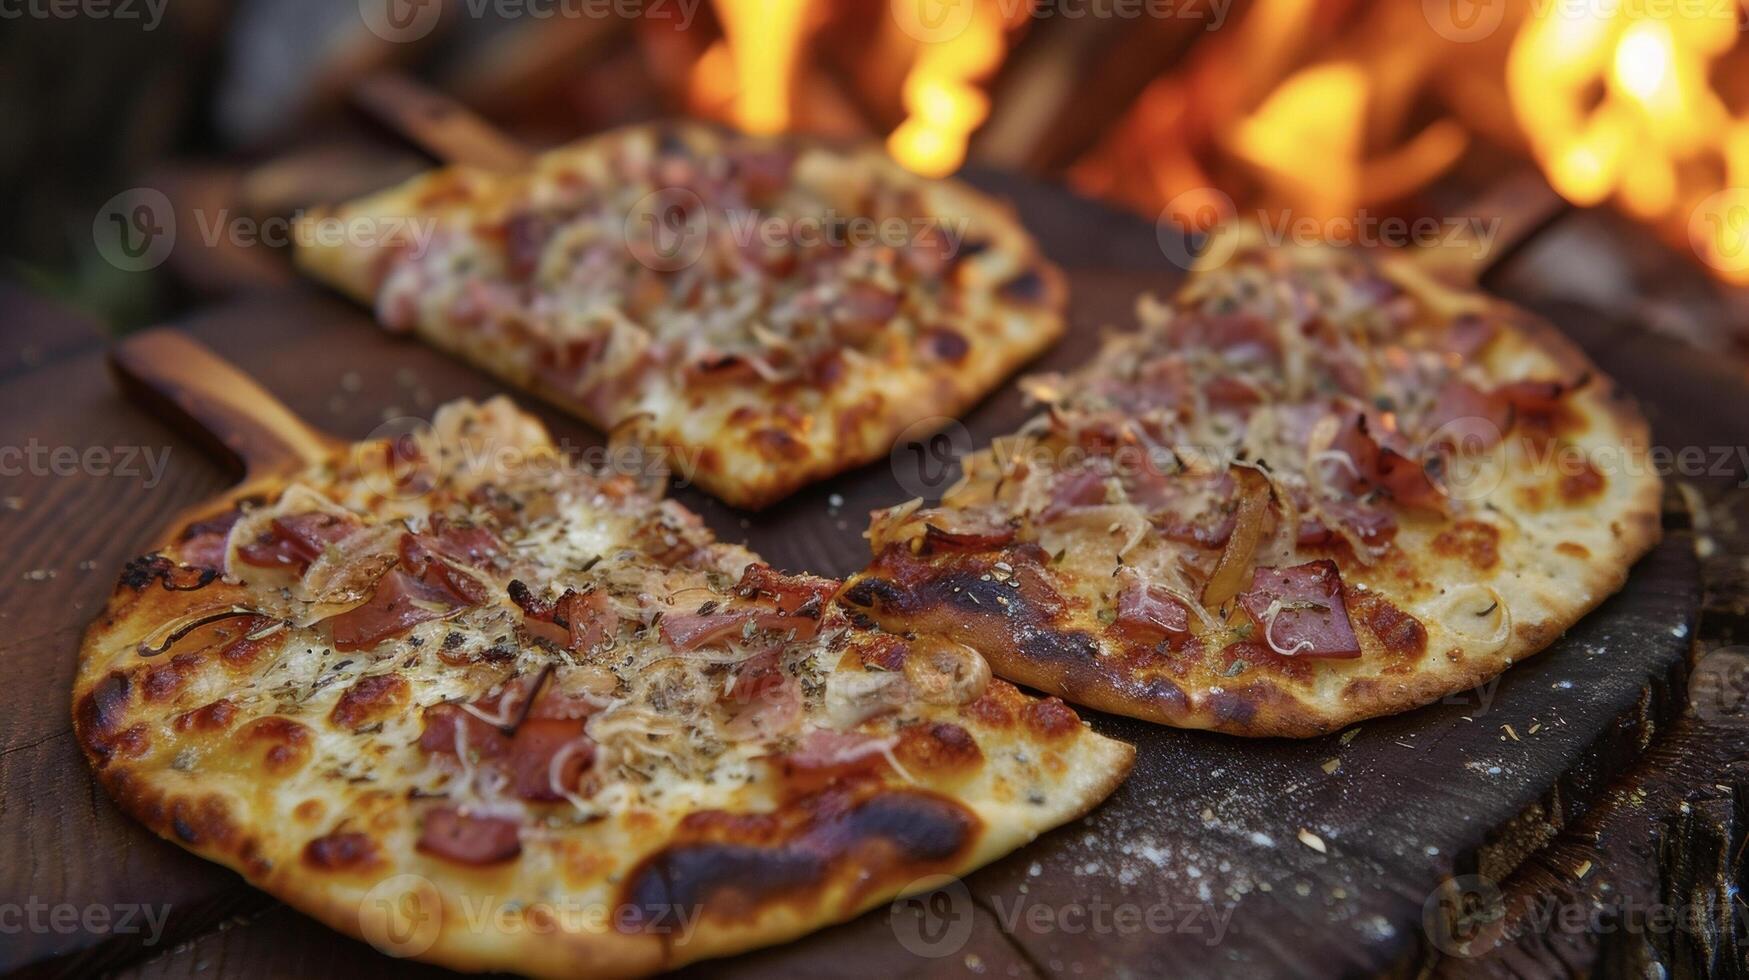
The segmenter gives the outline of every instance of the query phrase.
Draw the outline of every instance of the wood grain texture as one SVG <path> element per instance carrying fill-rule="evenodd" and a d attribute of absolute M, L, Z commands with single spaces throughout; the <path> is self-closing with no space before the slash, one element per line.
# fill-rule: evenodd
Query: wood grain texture
<path fill-rule="evenodd" d="M 1097 976 L 1125 967 L 1155 975 L 1317 976 L 1412 969 L 1429 961 L 1421 910 L 1443 875 L 1484 871 L 1506 883 L 1513 868 L 1529 868 L 1591 814 L 1619 807 L 1612 793 L 1682 707 L 1683 670 L 1701 599 L 1691 538 L 1679 519 L 1664 544 L 1636 569 L 1627 589 L 1549 650 L 1494 684 L 1409 715 L 1364 724 L 1352 733 L 1304 742 L 1249 742 L 1096 716 L 1099 730 L 1141 743 L 1136 775 L 1088 820 L 1055 832 L 945 894 L 936 926 L 969 919 L 970 937 L 946 956 L 917 956 L 900 939 L 916 909 L 879 910 L 798 943 L 701 968 L 702 975 L 884 975 Z M 108 387 L 95 349 L 0 383 L 0 443 L 141 444 L 171 451 L 162 484 L 113 476 L 0 478 L 0 493 L 22 504 L 0 512 L 0 538 L 18 569 L 54 570 L 53 579 L 14 581 L 0 596 L 0 667 L 14 677 L 0 721 L 0 902 L 16 895 L 70 903 L 168 902 L 171 924 L 160 942 L 80 931 L 0 943 L 0 970 L 27 965 L 47 974 L 128 965 L 135 976 L 211 973 L 373 975 L 391 965 L 364 946 L 335 936 L 126 821 L 96 788 L 67 734 L 66 693 L 78 632 L 106 594 L 118 566 L 150 539 L 167 516 L 225 486 L 225 470 L 166 426 L 135 411 Z M 289 289 L 191 318 L 179 325 L 248 373 L 316 428 L 360 438 L 388 419 L 429 413 L 442 399 L 497 391 L 491 380 L 421 346 L 384 335 L 350 304 L 312 289 Z M 771 514 L 743 515 L 685 488 L 676 493 L 730 540 L 745 540 L 780 566 L 843 575 L 866 559 L 865 512 L 947 479 L 917 466 L 935 461 L 926 448 L 813 487 Z M 1126 323 L 1137 292 L 1170 289 L 1177 277 L 1155 246 L 1152 227 L 1021 184 L 1001 185 L 1028 198 L 1029 222 L 1072 275 L 1071 333 L 1046 366 L 1070 366 L 1089 354 L 1103 324 Z M 1004 389 L 963 420 L 969 446 L 1008 430 L 1025 412 L 1015 391 Z M 1677 394 L 1645 350 L 1634 373 L 1612 364 L 1606 348 L 1599 359 L 1656 408 Z M 597 434 L 547 409 L 532 405 L 571 448 L 599 445 Z M 1581 341 L 1613 345 L 1618 334 L 1590 321 L 1574 330 Z M 1686 409 L 1653 414 L 1665 439 L 1688 424 Z"/>

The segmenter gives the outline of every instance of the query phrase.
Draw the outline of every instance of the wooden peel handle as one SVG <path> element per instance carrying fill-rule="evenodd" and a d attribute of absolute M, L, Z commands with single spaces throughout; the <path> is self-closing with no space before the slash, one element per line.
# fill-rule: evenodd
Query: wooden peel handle
<path fill-rule="evenodd" d="M 354 101 L 374 118 L 444 163 L 460 164 L 505 172 L 526 171 L 532 158 L 525 147 L 455 101 L 399 73 L 383 73 L 366 78 L 353 92 Z"/>
<path fill-rule="evenodd" d="M 1454 283 L 1473 286 L 1572 207 L 1535 171 L 1520 171 L 1494 183 L 1457 213 L 1470 216 L 1472 224 L 1433 247 L 1423 249 L 1417 259 L 1423 266 Z"/>
<path fill-rule="evenodd" d="M 112 373 L 124 393 L 215 450 L 236 460 L 250 478 L 297 469 L 327 457 L 340 443 L 308 426 L 261 386 L 206 347 L 170 328 L 156 328 L 131 336 L 112 347 L 107 358 Z"/>

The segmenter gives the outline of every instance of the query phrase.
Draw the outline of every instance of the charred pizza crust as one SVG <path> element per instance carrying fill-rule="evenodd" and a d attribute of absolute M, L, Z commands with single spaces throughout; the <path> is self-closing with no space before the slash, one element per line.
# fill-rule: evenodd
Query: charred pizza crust
<path fill-rule="evenodd" d="M 232 868 L 291 905 L 389 952 L 465 969 L 552 975 L 637 976 L 794 937 L 987 862 L 1095 806 L 1129 771 L 1132 747 L 1091 733 L 1062 701 L 1024 696 L 961 646 L 855 629 L 829 600 L 838 582 L 773 572 L 743 548 L 718 543 L 685 509 L 565 465 L 535 421 L 499 400 L 440 409 L 433 431 L 398 441 L 360 444 L 280 485 L 220 505 L 129 566 L 84 641 L 72 698 L 75 733 L 103 785 L 121 806 L 164 838 Z"/>
<path fill-rule="evenodd" d="M 1117 337 L 1078 375 L 1033 383 L 1050 410 L 1017 435 L 968 460 L 967 477 L 935 510 L 908 506 L 875 515 L 873 565 L 853 578 L 843 601 L 890 630 L 951 636 L 983 652 L 999 675 L 1087 706 L 1171 725 L 1248 735 L 1313 736 L 1466 691 L 1542 649 L 1624 583 L 1630 566 L 1658 540 L 1661 481 L 1645 462 L 1649 428 L 1629 398 L 1554 328 L 1507 304 L 1436 281 L 1406 257 L 1366 257 L 1335 249 L 1267 249 L 1251 235 L 1216 252 L 1231 259 L 1197 274 L 1171 310 L 1144 303 L 1145 329 Z M 1421 373 L 1347 397 L 1318 391 L 1289 406 L 1245 386 L 1247 377 L 1292 386 L 1269 357 L 1324 356 L 1317 347 L 1244 353 L 1258 309 L 1289 310 L 1282 329 L 1313 335 L 1340 319 L 1377 346 L 1361 362 L 1368 368 L 1419 363 Z M 1176 430 L 1197 412 L 1240 421 L 1236 431 Z M 1192 339 L 1216 335 L 1228 346 L 1212 361 L 1186 354 Z M 1166 471 L 1146 469 L 1149 446 L 1166 450 Z M 1144 463 L 1119 475 L 1114 466 L 1131 449 Z M 1182 408 L 1156 413 L 1164 391 Z M 1235 551 L 1242 565 L 1217 582 Z M 1321 507 L 1307 509 L 1308 484 Z"/>
<path fill-rule="evenodd" d="M 388 329 L 415 331 L 421 338 L 613 433 L 664 452 L 676 472 L 737 507 L 762 508 L 810 482 L 882 457 L 902 430 L 924 419 L 958 416 L 1062 334 L 1065 290 L 1060 272 L 1042 258 L 1011 210 L 958 181 L 918 179 L 874 148 L 847 148 L 795 137 L 751 137 L 696 123 L 666 123 L 622 129 L 542 154 L 527 174 L 507 176 L 461 167 L 442 168 L 392 189 L 303 219 L 296 257 L 303 270 L 373 308 Z M 864 245 L 806 244 L 834 227 L 859 227 Z M 891 242 L 862 219 L 908 223 L 904 244 Z M 767 218 L 792 229 L 799 246 L 762 239 Z M 319 234 L 323 227 L 371 228 L 376 236 Z M 691 215 L 673 228 L 659 225 L 670 213 Z"/>

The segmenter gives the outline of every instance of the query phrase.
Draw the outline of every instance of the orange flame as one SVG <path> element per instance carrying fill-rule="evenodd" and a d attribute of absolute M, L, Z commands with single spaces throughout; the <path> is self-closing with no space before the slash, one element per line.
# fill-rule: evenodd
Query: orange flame
<path fill-rule="evenodd" d="M 963 163 L 970 134 L 986 119 L 990 100 L 977 83 L 999 66 L 1005 53 L 1005 26 L 998 4 L 976 0 L 896 0 L 902 4 L 914 3 L 943 5 L 937 16 L 952 22 L 953 5 L 964 4 L 958 15 L 967 17 L 963 26 L 937 39 L 926 35 L 919 40 L 916 58 L 904 82 L 900 98 L 909 116 L 889 135 L 888 150 L 904 167 L 927 176 L 943 176 L 954 171 Z"/>
<path fill-rule="evenodd" d="M 1734 117 L 1709 81 L 1714 62 L 1732 49 L 1738 38 L 1738 8 L 1733 3 L 1623 4 L 1613 8 L 1598 4 L 1537 5 L 1513 42 L 1506 67 L 1511 102 L 1532 150 L 1556 190 L 1578 205 L 1593 205 L 1613 200 L 1634 217 L 1705 231 L 1694 238 L 1703 258 L 1729 279 L 1749 283 L 1749 261 L 1744 261 L 1744 203 L 1738 196 L 1719 197 L 1724 187 L 1745 187 L 1749 181 L 1749 120 Z M 1702 213 L 1723 206 L 1727 214 Z"/>
<path fill-rule="evenodd" d="M 734 79 L 738 86 L 730 114 L 736 124 L 749 132 L 770 133 L 782 131 L 789 126 L 794 77 L 804 33 L 806 0 L 714 0 L 723 28 L 728 50 L 713 48 L 701 61 L 694 80 L 717 91 L 725 82 L 723 64 L 725 57 L 732 63 Z"/>

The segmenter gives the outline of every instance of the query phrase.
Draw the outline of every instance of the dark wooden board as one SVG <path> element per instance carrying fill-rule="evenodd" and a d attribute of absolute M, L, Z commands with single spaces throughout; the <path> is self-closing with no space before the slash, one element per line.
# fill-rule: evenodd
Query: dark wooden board
<path fill-rule="evenodd" d="M 1422 907 L 1443 875 L 1483 868 L 1497 878 L 1594 802 L 1680 708 L 1680 683 L 1701 597 L 1689 534 L 1678 526 L 1634 574 L 1628 588 L 1551 649 L 1493 685 L 1412 714 L 1362 725 L 1352 739 L 1253 742 L 1096 717 L 1097 727 L 1142 746 L 1135 775 L 1095 814 L 980 872 L 932 907 L 971 924 L 967 944 L 941 957 L 917 956 L 898 938 L 919 926 L 915 907 L 876 911 L 788 946 L 710 965 L 700 974 L 937 975 L 1103 975 L 1121 967 L 1152 975 L 1336 975 L 1405 967 L 1423 952 Z M 144 950 L 140 934 L 25 934 L 0 940 L 0 969 L 34 964 L 44 973 L 123 966 L 186 939 L 186 945 L 137 966 L 142 975 L 193 974 L 214 968 L 273 973 L 379 973 L 387 962 L 361 944 L 336 937 L 126 821 L 95 787 L 67 732 L 66 691 L 79 630 L 101 602 L 120 563 L 146 545 L 169 514 L 225 485 L 222 467 L 115 395 L 102 373 L 97 343 L 87 338 L 25 373 L 0 378 L 0 444 L 143 446 L 171 452 L 162 484 L 122 475 L 0 477 L 0 541 L 15 571 L 0 595 L 0 666 L 13 679 L 0 704 L 0 902 L 170 904 L 169 927 L 158 946 Z M 386 417 L 428 413 L 440 399 L 499 391 L 492 380 L 415 344 L 386 337 L 350 304 L 312 288 L 271 292 L 188 320 L 182 326 L 258 379 L 311 423 L 346 437 L 363 436 Z M 1071 269 L 1073 333 L 1041 366 L 1069 366 L 1088 354 L 1103 323 L 1126 323 L 1138 291 L 1171 289 L 1176 277 L 1154 246 L 1152 228 L 1062 195 L 1020 186 L 1041 239 Z M 867 556 L 860 534 L 868 508 L 907 498 L 905 470 L 879 463 L 815 488 L 762 515 L 740 514 L 683 488 L 677 494 L 729 538 L 746 541 L 778 565 L 842 575 Z M 1659 421 L 1669 442 L 1692 412 L 1642 351 L 1615 369 L 1652 405 L 1677 405 Z M 1012 428 L 1024 411 L 1010 386 L 964 420 L 972 445 Z M 557 435 L 580 447 L 598 441 L 586 427 L 542 409 Z M 1118 905 L 1155 918 L 1134 931 L 1118 926 Z M 1562 321 L 1606 355 L 1617 339 Z M 1300 842 L 1301 827 L 1319 835 L 1326 854 Z M 1075 918 L 1096 913 L 1111 918 L 1103 931 Z"/>

